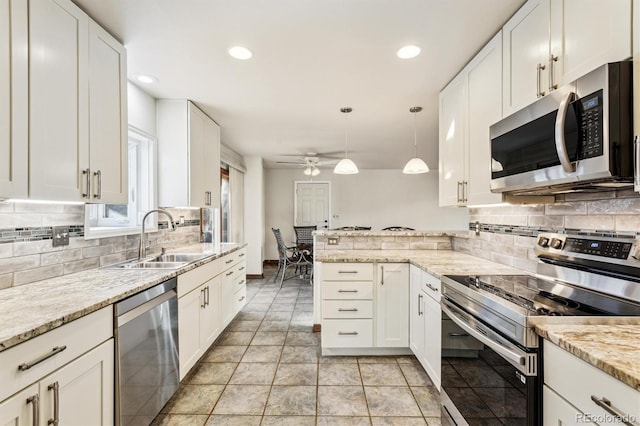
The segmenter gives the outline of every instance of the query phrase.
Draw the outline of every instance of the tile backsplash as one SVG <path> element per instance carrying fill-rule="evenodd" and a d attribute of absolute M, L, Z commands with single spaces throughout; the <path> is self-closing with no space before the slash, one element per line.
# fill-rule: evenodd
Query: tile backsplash
<path fill-rule="evenodd" d="M 138 253 L 139 234 L 132 235 L 84 240 L 84 205 L 58 204 L 44 204 L 0 202 L 0 290 L 6 288 L 115 263 L 136 257 Z M 183 224 L 178 224 L 175 232 L 167 232 L 167 222 L 160 220 L 158 232 L 147 234 L 151 252 L 157 251 L 162 247 L 170 248 L 200 242 L 200 212 L 196 209 L 168 209 L 176 221 L 181 215 L 185 219 Z M 52 247 L 52 230 L 53 226 L 68 226 L 70 233 L 69 246 Z"/>
<path fill-rule="evenodd" d="M 533 249 L 536 240 L 535 236 L 540 232 L 553 232 L 590 235 L 640 237 L 640 196 L 632 191 L 612 191 L 603 193 L 568 194 L 556 197 L 556 202 L 552 204 L 528 205 L 505 205 L 489 207 L 470 208 L 469 238 L 453 238 L 453 249 L 459 251 L 535 273 L 537 261 Z M 479 235 L 475 234 L 476 222 L 481 230 Z"/>

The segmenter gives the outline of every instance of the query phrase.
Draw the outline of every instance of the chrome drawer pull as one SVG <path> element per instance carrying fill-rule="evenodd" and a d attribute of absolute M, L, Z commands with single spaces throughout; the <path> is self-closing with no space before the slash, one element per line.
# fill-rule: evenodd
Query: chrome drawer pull
<path fill-rule="evenodd" d="M 358 332 L 352 331 L 354 332 L 340 332 L 337 334 L 342 335 L 358 335 Z"/>
<path fill-rule="evenodd" d="M 53 395 L 54 407 L 53 409 L 54 415 L 53 419 L 49 419 L 47 423 L 48 425 L 52 425 L 57 426 L 59 423 L 60 416 L 59 415 L 59 385 L 58 381 L 48 385 L 47 389 L 50 391 L 53 390 Z"/>
<path fill-rule="evenodd" d="M 240 253 L 238 257 L 242 257 L 245 256 L 245 253 L 241 253 L 241 255 Z"/>
<path fill-rule="evenodd" d="M 241 271 L 245 269 L 245 267 L 241 267 L 240 269 L 239 267 L 239 271 Z"/>
<path fill-rule="evenodd" d="M 345 309 L 343 308 L 339 308 L 338 311 L 341 312 L 356 312 L 359 310 L 356 308 Z"/>
<path fill-rule="evenodd" d="M 26 401 L 27 404 L 31 403 L 32 405 L 32 424 L 35 426 L 39 426 L 39 396 L 40 395 L 36 394 L 32 396 L 27 398 Z"/>
<path fill-rule="evenodd" d="M 243 285 L 245 282 L 245 280 L 241 280 L 238 285 Z"/>
<path fill-rule="evenodd" d="M 428 283 L 425 283 L 426 286 L 431 290 L 438 293 L 439 289 L 435 287 Z"/>
<path fill-rule="evenodd" d="M 21 364 L 17 367 L 19 371 L 25 371 L 42 362 L 66 350 L 67 346 L 65 345 L 63 346 L 57 346 L 53 348 L 51 352 L 36 359 L 30 362 Z"/>
<path fill-rule="evenodd" d="M 233 259 L 229 259 L 231 260 L 228 260 L 224 263 L 228 264 L 233 262 Z"/>
<path fill-rule="evenodd" d="M 452 332 L 447 334 L 451 337 L 468 337 L 471 335 L 467 333 L 458 333 Z"/>
<path fill-rule="evenodd" d="M 244 296 L 240 298 L 239 301 L 243 301 L 245 298 L 245 296 Z"/>
<path fill-rule="evenodd" d="M 635 426 L 640 425 L 635 421 L 635 417 L 627 414 L 621 411 L 612 405 L 611 401 L 605 397 L 599 398 L 595 395 L 591 395 L 591 400 L 597 405 L 603 409 L 617 418 L 616 420 L 626 425 L 631 426 Z"/>
<path fill-rule="evenodd" d="M 226 276 L 229 276 L 233 274 L 234 272 L 235 271 L 231 271 L 227 273 Z"/>
<path fill-rule="evenodd" d="M 338 290 L 338 293 L 356 293 L 359 291 L 357 290 Z"/>
<path fill-rule="evenodd" d="M 355 274 L 359 272 L 354 270 L 350 270 L 342 271 L 344 270 L 339 270 L 338 273 L 341 274 Z"/>

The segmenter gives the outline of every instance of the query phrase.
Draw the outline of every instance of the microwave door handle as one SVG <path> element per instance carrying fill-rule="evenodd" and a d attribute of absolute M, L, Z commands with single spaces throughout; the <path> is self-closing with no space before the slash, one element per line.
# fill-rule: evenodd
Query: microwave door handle
<path fill-rule="evenodd" d="M 555 144 L 558 157 L 563 168 L 566 173 L 572 173 L 576 171 L 576 166 L 571 162 L 567 152 L 565 136 L 565 132 L 564 132 L 567 113 L 571 103 L 575 98 L 575 92 L 569 92 L 561 102 L 557 113 L 555 125 Z"/>

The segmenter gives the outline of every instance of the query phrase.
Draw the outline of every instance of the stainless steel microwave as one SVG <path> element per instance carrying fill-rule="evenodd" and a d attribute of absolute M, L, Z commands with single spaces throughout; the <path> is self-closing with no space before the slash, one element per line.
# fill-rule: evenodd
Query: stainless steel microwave
<path fill-rule="evenodd" d="M 571 83 L 556 90 L 525 108 L 503 119 L 490 127 L 491 148 L 491 191 L 515 194 L 553 194 L 580 191 L 588 192 L 614 189 L 633 185 L 634 168 L 632 70 L 631 61 L 606 64 Z"/>

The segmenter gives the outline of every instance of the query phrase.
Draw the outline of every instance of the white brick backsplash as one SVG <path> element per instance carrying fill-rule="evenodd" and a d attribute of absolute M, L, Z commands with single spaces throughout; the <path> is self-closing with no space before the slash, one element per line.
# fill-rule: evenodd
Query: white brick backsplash
<path fill-rule="evenodd" d="M 589 214 L 594 214 L 629 215 L 640 214 L 640 198 L 629 198 L 627 199 L 620 199 L 601 201 L 594 201 L 587 203 L 587 210 Z"/>
<path fill-rule="evenodd" d="M 5 258 L 12 257 L 13 255 L 13 243 L 3 243 L 5 244 L 0 244 L 0 258 Z"/>
<path fill-rule="evenodd" d="M 524 270 L 531 273 L 536 273 L 537 269 L 537 266 L 538 262 L 533 260 L 523 259 L 515 257 L 513 260 L 514 261 L 513 266 L 516 268 Z"/>
<path fill-rule="evenodd" d="M 495 253 L 491 253 L 489 260 L 505 265 L 510 266 L 514 266 L 514 258 L 510 256 L 493 252 Z"/>
<path fill-rule="evenodd" d="M 613 230 L 615 221 L 613 216 L 607 215 L 580 215 L 576 216 L 567 216 L 565 219 L 565 227 L 570 229 L 591 230 Z"/>
<path fill-rule="evenodd" d="M 0 214 L 0 229 L 5 229 L 25 227 L 38 227 L 43 225 L 42 215 L 36 214 L 18 214 L 13 213 L 9 214 Z"/>
<path fill-rule="evenodd" d="M 15 272 L 14 277 L 13 285 L 17 286 L 49 278 L 63 275 L 63 265 L 59 264 L 55 265 L 45 266 L 38 268 Z"/>
<path fill-rule="evenodd" d="M 40 266 L 40 255 L 36 254 L 36 255 L 23 256 L 1 259 L 0 260 L 0 271 L 5 272 L 12 272 L 30 269 Z"/>
<path fill-rule="evenodd" d="M 16 242 L 12 244 L 14 245 L 13 254 L 15 256 L 22 256 L 31 254 L 35 254 L 48 252 L 61 251 L 64 247 L 53 247 L 52 240 L 42 240 L 40 241 L 36 241 Z"/>
<path fill-rule="evenodd" d="M 15 203 L 14 210 L 17 213 L 63 213 L 65 212 L 63 204 L 51 204 L 29 203 Z"/>
<path fill-rule="evenodd" d="M 573 202 L 571 203 L 565 203 L 549 204 L 545 206 L 545 215 L 583 215 L 587 213 L 586 202 Z"/>
<path fill-rule="evenodd" d="M 8 274 L 4 274 L 0 275 L 0 290 L 3 289 L 11 287 L 13 284 L 13 275 L 14 274 L 10 273 Z"/>
<path fill-rule="evenodd" d="M 615 216 L 615 230 L 618 231 L 623 232 L 627 231 L 636 232 L 636 233 L 640 232 L 640 215 L 622 215 L 618 216 Z"/>
<path fill-rule="evenodd" d="M 534 227 L 538 227 L 559 228 L 564 227 L 564 216 L 560 215 L 554 216 L 535 215 L 537 216 L 529 216 L 528 225 Z"/>
<path fill-rule="evenodd" d="M 82 259 L 82 249 L 71 249 L 69 250 L 62 250 L 54 252 L 49 253 L 45 253 L 41 255 L 41 263 L 43 266 L 56 264 L 60 264 Z"/>
<path fill-rule="evenodd" d="M 405 250 L 410 248 L 410 243 L 406 242 L 382 242 L 381 246 L 382 250 L 395 250 L 393 249 Z"/>
<path fill-rule="evenodd" d="M 122 251 L 120 252 L 100 257 L 100 265 L 103 266 L 121 262 L 127 260 L 127 255 L 126 251 Z"/>
<path fill-rule="evenodd" d="M 85 259 L 77 261 L 66 263 L 64 265 L 64 274 L 68 274 L 85 270 L 100 267 L 100 257 L 95 257 L 93 258 Z"/>

